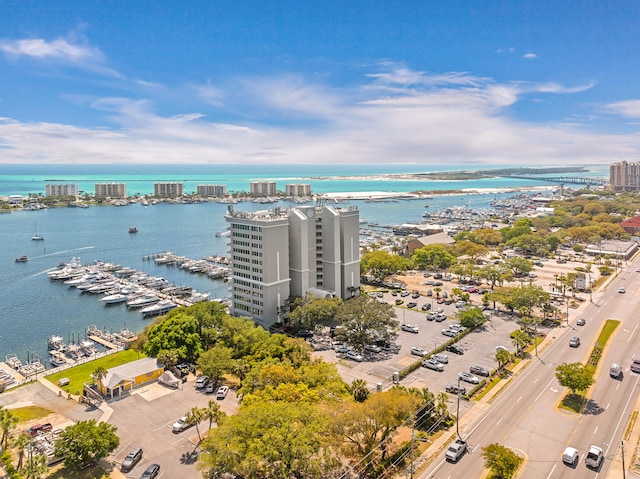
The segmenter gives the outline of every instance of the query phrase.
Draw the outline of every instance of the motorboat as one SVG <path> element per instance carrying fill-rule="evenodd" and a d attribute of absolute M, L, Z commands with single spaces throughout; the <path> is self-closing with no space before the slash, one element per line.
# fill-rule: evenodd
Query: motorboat
<path fill-rule="evenodd" d="M 48 339 L 48 349 L 50 352 L 53 351 L 59 351 L 64 350 L 66 346 L 61 336 L 53 335 Z"/>
<path fill-rule="evenodd" d="M 24 255 L 15 259 L 15 262 L 19 263 L 22 262 L 27 262 L 29 259 L 29 257 L 25 255 Z"/>
<path fill-rule="evenodd" d="M 104 302 L 104 304 L 112 304 L 121 303 L 127 301 L 129 295 L 121 292 L 113 294 L 101 297 L 100 301 Z"/>
<path fill-rule="evenodd" d="M 144 294 L 139 296 L 133 297 L 127 300 L 126 303 L 127 307 L 134 309 L 137 308 L 143 308 L 151 305 L 160 301 L 160 299 L 157 295 L 153 294 Z"/>
<path fill-rule="evenodd" d="M 138 231 L 137 227 L 133 226 L 129 228 L 128 232 L 132 234 L 135 233 L 139 232 Z"/>
<path fill-rule="evenodd" d="M 10 354 L 12 355 L 7 355 L 5 358 L 5 363 L 10 367 L 14 369 L 19 369 L 22 365 L 22 363 L 15 354 Z"/>
<path fill-rule="evenodd" d="M 154 304 L 141 309 L 141 313 L 145 316 L 151 316 L 164 314 L 178 306 L 177 304 L 170 300 L 164 299 Z"/>
<path fill-rule="evenodd" d="M 53 367 L 57 367 L 62 366 L 67 364 L 67 360 L 63 353 L 62 352 L 53 350 L 55 351 L 50 351 L 50 356 L 49 361 Z"/>

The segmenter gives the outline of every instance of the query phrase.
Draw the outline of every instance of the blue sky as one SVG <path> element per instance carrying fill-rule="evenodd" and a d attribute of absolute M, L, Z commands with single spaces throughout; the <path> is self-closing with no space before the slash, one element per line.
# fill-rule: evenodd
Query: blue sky
<path fill-rule="evenodd" d="M 639 160 L 640 134 L 640 5 L 635 1 L 546 1 L 359 0 L 143 1 L 0 1 L 0 164 L 37 163 L 261 163 L 284 164 L 317 163 L 397 163 L 451 166 L 473 163 L 481 165 L 580 165 Z"/>

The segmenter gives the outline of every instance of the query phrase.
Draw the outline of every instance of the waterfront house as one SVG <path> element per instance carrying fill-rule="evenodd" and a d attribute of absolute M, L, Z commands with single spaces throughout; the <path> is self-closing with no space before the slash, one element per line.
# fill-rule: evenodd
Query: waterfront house
<path fill-rule="evenodd" d="M 159 364 L 155 358 L 145 358 L 109 369 L 104 377 L 98 381 L 98 389 L 103 396 L 109 398 L 121 396 L 124 392 L 129 392 L 136 387 L 141 386 L 155 380 L 161 376 L 164 371 L 163 365 Z"/>

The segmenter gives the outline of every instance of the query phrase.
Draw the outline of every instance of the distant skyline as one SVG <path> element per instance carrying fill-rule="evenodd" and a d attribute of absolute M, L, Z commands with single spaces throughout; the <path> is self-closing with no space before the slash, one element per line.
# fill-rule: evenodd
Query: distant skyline
<path fill-rule="evenodd" d="M 13 0 L 2 2 L 0 41 L 0 164 L 106 163 L 189 164 L 329 164 L 386 163 L 455 166 L 472 164 L 521 166 L 602 164 L 640 160 L 640 54 L 640 8 L 636 1 L 494 1 L 416 0 L 291 1 L 287 0 L 114 2 Z"/>

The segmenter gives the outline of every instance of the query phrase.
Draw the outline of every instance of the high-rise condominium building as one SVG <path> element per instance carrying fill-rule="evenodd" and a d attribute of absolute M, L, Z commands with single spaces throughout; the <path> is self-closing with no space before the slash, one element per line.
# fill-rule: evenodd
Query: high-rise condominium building
<path fill-rule="evenodd" d="M 636 190 L 640 189 L 640 162 L 630 163 L 624 161 L 619 163 L 614 163 L 610 165 L 610 188 L 617 190 Z"/>
<path fill-rule="evenodd" d="M 78 184 L 45 184 L 45 192 L 46 196 L 69 196 L 78 197 L 79 191 Z"/>
<path fill-rule="evenodd" d="M 256 182 L 250 182 L 250 193 L 256 195 L 276 195 L 276 182 L 266 181 L 258 181 Z"/>
<path fill-rule="evenodd" d="M 299 196 L 311 196 L 311 184 L 286 184 L 285 187 L 285 192 L 286 196 L 290 196 L 294 197 Z"/>
<path fill-rule="evenodd" d="M 95 197 L 126 198 L 126 183 L 99 183 L 95 185 Z"/>
<path fill-rule="evenodd" d="M 227 185 L 205 184 L 203 185 L 197 185 L 197 195 L 202 196 L 212 196 L 219 197 L 227 195 Z"/>
<path fill-rule="evenodd" d="M 154 195 L 158 197 L 178 197 L 184 195 L 184 187 L 183 183 L 173 182 L 162 182 L 160 183 L 154 183 Z"/>
<path fill-rule="evenodd" d="M 314 207 L 310 206 L 283 210 L 279 208 L 255 212 L 235 212 L 231 206 L 226 216 L 230 232 L 231 281 L 232 299 L 230 314 L 251 317 L 256 323 L 266 328 L 281 321 L 282 308 L 290 297 L 303 296 L 309 293 L 317 297 L 337 296 L 346 299 L 358 294 L 360 283 L 359 227 L 359 212 L 356 207 L 342 208 L 328 206 Z"/>

